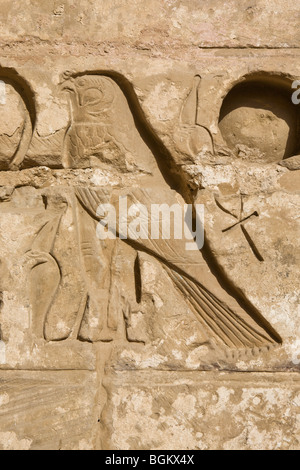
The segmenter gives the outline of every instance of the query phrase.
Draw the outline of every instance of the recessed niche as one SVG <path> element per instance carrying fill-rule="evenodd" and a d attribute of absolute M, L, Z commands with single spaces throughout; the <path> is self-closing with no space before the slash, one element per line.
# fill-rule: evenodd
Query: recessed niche
<path fill-rule="evenodd" d="M 299 133 L 299 106 L 294 105 L 291 99 L 293 91 L 291 86 L 292 82 L 286 82 L 267 77 L 250 79 L 235 86 L 224 99 L 220 114 L 219 123 L 220 130 L 227 145 L 236 155 L 265 162 L 276 162 L 294 155 L 299 151 L 300 144 Z"/>

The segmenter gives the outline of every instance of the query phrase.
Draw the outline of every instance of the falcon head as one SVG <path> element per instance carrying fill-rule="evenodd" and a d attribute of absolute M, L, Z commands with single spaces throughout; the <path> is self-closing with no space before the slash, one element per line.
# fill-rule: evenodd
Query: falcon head
<path fill-rule="evenodd" d="M 73 78 L 71 75 L 63 84 L 63 90 L 70 94 L 73 118 L 75 122 L 89 122 L 102 116 L 108 112 L 112 107 L 116 98 L 115 84 L 110 78 L 100 75 L 86 75 Z"/>

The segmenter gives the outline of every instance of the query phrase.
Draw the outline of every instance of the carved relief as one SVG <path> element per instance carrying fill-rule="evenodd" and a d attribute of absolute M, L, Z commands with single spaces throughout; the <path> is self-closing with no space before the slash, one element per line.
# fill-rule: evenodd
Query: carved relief
<path fill-rule="evenodd" d="M 208 240 L 203 250 L 188 253 L 182 240 L 152 240 L 150 232 L 147 240 L 137 241 L 129 236 L 127 240 L 98 240 L 96 230 L 99 217 L 96 210 L 102 202 L 114 204 L 117 214 L 119 189 L 94 189 L 79 186 L 74 190 L 71 186 L 63 197 L 59 189 L 41 192 L 45 212 L 48 216 L 34 236 L 30 249 L 26 253 L 27 266 L 29 270 L 30 294 L 32 309 L 32 330 L 34 335 L 49 342 L 77 340 L 90 343 L 120 341 L 148 345 L 164 334 L 162 319 L 156 319 L 156 326 L 151 323 L 156 316 L 159 303 L 154 287 L 147 287 L 146 275 L 149 257 L 163 274 L 168 292 L 172 292 L 182 310 L 186 309 L 189 320 L 198 336 L 197 346 L 207 344 L 212 349 L 257 353 L 282 342 L 281 338 L 264 317 L 238 290 L 219 267 Z M 119 83 L 117 75 L 89 74 L 68 74 L 64 76 L 64 88 L 70 96 L 70 124 L 65 131 L 62 151 L 64 167 L 78 169 L 94 167 L 113 171 L 117 174 L 137 174 L 145 179 L 133 189 L 128 189 L 124 192 L 133 204 L 142 204 L 150 210 L 151 204 L 192 202 L 191 195 L 167 148 L 160 142 L 160 152 L 153 143 L 159 139 L 150 128 L 137 103 Z M 197 111 L 200 97 L 201 79 L 197 74 L 183 106 L 174 139 L 178 151 L 193 158 L 207 152 L 215 156 L 214 143 L 210 131 L 200 124 Z M 214 198 L 217 208 L 232 218 L 232 224 L 224 224 L 222 232 L 228 234 L 239 229 L 256 260 L 263 264 L 264 256 L 247 224 L 254 218 L 259 218 L 259 211 L 244 211 L 244 194 Z M 8 186 L 1 194 L 2 201 L 10 201 L 11 193 Z M 66 234 L 70 245 L 64 253 Z M 225 121 L 231 112 L 223 111 Z M 220 125 L 222 132 L 226 132 L 221 118 Z"/>
<path fill-rule="evenodd" d="M 223 198 L 222 200 L 218 197 L 215 199 L 218 207 L 224 212 L 232 216 L 236 220 L 230 226 L 223 229 L 222 232 L 224 233 L 232 230 L 236 228 L 240 227 L 248 243 L 250 248 L 255 256 L 261 263 L 264 259 L 248 231 L 246 227 L 248 221 L 249 221 L 254 217 L 259 217 L 259 213 L 255 211 L 250 214 L 246 215 L 244 212 L 244 196 L 240 194 L 240 197 L 231 197 Z"/>
<path fill-rule="evenodd" d="M 108 76 L 91 74 L 87 75 L 71 76 L 65 75 L 64 90 L 70 95 L 70 123 L 65 135 L 63 153 L 63 164 L 65 168 L 84 168 L 89 167 L 116 168 L 120 173 L 137 172 L 152 172 L 155 166 L 153 160 L 151 163 L 151 154 L 148 147 L 141 137 L 137 129 L 125 95 L 115 81 Z"/>
<path fill-rule="evenodd" d="M 18 170 L 23 162 L 30 145 L 35 124 L 35 111 L 32 97 L 32 93 L 29 86 L 18 74 L 9 69 L 0 69 L 0 106 L 1 110 L 0 133 L 0 170 L 9 169 Z"/>
<path fill-rule="evenodd" d="M 225 290 L 208 268 L 201 251 L 195 252 L 186 251 L 184 242 L 180 240 L 152 240 L 150 233 L 148 240 L 143 241 L 131 239 L 129 230 L 128 244 L 133 243 L 138 246 L 140 250 L 150 253 L 162 263 L 170 277 L 200 321 L 209 332 L 208 336 L 212 337 L 218 342 L 230 348 L 245 349 L 271 345 L 280 342 L 280 338 L 268 327 L 264 326 L 262 319 L 252 306 L 247 310 L 243 310 L 236 300 Z M 81 203 L 92 216 L 97 220 L 97 208 L 103 201 L 100 194 L 95 191 L 81 188 L 77 193 Z M 150 209 L 150 203 L 159 203 L 155 191 L 137 190 L 129 194 L 132 202 L 136 204 L 141 203 Z M 175 200 L 175 193 L 165 191 L 159 195 L 164 195 L 164 200 L 170 203 Z"/>
<path fill-rule="evenodd" d="M 166 448 L 185 452 L 180 463 L 196 463 L 198 450 L 300 450 L 300 235 L 300 25 L 299 2 L 275 1 L 229 1 L 148 0 L 14 1 L 0 0 L 1 51 L 0 56 L 0 450 L 112 450 L 104 464 L 139 464 L 138 457 L 118 457 L 123 450 L 158 450 L 162 464 Z"/>
<path fill-rule="evenodd" d="M 151 323 L 151 318 L 155 313 L 155 295 L 150 291 L 145 295 L 144 271 L 141 262 L 143 252 L 152 256 L 155 263 L 159 262 L 171 282 L 168 288 L 181 297 L 183 304 L 197 319 L 196 328 L 203 336 L 200 345 L 211 342 L 226 349 L 252 351 L 280 343 L 281 338 L 255 308 L 239 296 L 233 286 L 226 286 L 222 274 L 217 278 L 208 265 L 213 258 L 208 246 L 202 251 L 190 252 L 185 250 L 185 243 L 181 240 L 151 240 L 151 233 L 146 241 L 136 241 L 130 237 L 126 240 L 98 240 L 96 234 L 98 206 L 105 201 L 115 204 L 116 212 L 118 208 L 116 203 L 118 192 L 95 190 L 81 187 L 69 192 L 68 200 L 63 203 L 56 201 L 50 211 L 48 197 L 43 195 L 46 211 L 50 218 L 39 230 L 27 255 L 30 279 L 34 334 L 49 341 L 76 339 L 86 342 L 109 342 L 126 337 L 127 341 L 145 344 L 156 340 Z M 157 154 L 145 141 L 135 125 L 135 118 L 124 93 L 115 80 L 108 76 L 91 74 L 76 76 L 68 74 L 64 86 L 70 95 L 71 115 L 70 124 L 65 134 L 63 152 L 63 163 L 66 168 L 110 167 L 120 172 L 139 172 L 150 175 L 158 190 L 129 189 L 126 193 L 132 203 L 141 204 L 150 209 L 151 204 L 185 202 L 180 194 L 170 189 L 162 154 Z M 214 153 L 212 137 L 209 131 L 198 123 L 197 111 L 201 78 L 196 76 L 191 90 L 182 109 L 179 126 L 175 135 L 175 140 L 179 150 L 193 157 L 203 150 Z M 260 262 L 263 258 L 247 230 L 247 221 L 258 213 L 249 214 L 243 213 L 243 196 L 239 200 L 239 207 L 228 209 L 229 200 L 216 199 L 219 208 L 232 216 L 235 220 L 225 231 L 240 227 L 253 253 Z M 78 264 L 73 265 L 71 260 L 64 260 L 59 240 L 63 232 L 63 220 L 71 218 L 75 229 L 72 235 L 74 246 L 70 252 Z M 126 288 L 127 270 L 134 272 L 134 297 Z M 126 266 L 119 263 L 127 249 L 123 244 L 130 247 L 130 263 Z M 72 278 L 71 269 L 77 269 L 77 278 L 67 285 L 63 279 Z M 69 295 L 68 308 L 66 313 L 65 306 Z M 175 169 L 169 168 L 170 173 L 175 175 Z M 77 293 L 71 298 L 72 290 Z"/>
<path fill-rule="evenodd" d="M 90 341 L 111 341 L 113 338 L 113 333 L 116 329 L 116 325 L 110 314 L 111 276 L 113 275 L 111 270 L 112 260 L 112 248 L 109 243 L 101 246 L 96 237 L 96 225 L 94 220 L 78 205 L 78 223 L 82 270 L 85 280 L 86 285 L 85 304 L 79 336 L 80 339 Z"/>
<path fill-rule="evenodd" d="M 47 314 L 57 291 L 61 278 L 59 266 L 52 254 L 53 247 L 60 220 L 59 215 L 45 224 L 38 233 L 34 241 L 30 252 L 27 253 L 28 259 L 28 263 L 30 270 L 30 285 L 33 317 L 32 318 L 32 325 L 34 334 L 38 337 L 44 337 L 44 331 Z"/>
<path fill-rule="evenodd" d="M 199 123 L 198 112 L 198 105 L 200 97 L 201 77 L 197 74 L 194 78 L 192 88 L 187 97 L 183 105 L 180 115 L 180 122 L 179 126 L 174 133 L 174 139 L 177 149 L 189 157 L 194 157 L 201 153 L 201 152 L 214 154 L 214 145 L 212 136 L 209 130 Z"/>
<path fill-rule="evenodd" d="M 250 161 L 267 162 L 279 162 L 295 155 L 299 150 L 299 127 L 300 117 L 299 108 L 292 103 L 290 90 L 292 82 L 288 79 L 284 80 L 280 77 L 264 74 L 254 74 L 245 78 L 244 81 L 234 86 L 224 99 L 220 113 L 219 126 L 224 139 L 230 149 L 241 158 L 246 158 Z"/>

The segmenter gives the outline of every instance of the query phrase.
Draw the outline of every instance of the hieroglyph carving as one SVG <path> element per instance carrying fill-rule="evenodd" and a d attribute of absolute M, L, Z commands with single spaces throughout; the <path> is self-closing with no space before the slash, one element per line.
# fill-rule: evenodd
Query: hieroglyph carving
<path fill-rule="evenodd" d="M 97 210 L 99 205 L 109 201 L 118 211 L 117 202 L 120 192 L 111 189 L 105 190 L 78 187 L 70 192 L 68 198 L 53 213 L 46 207 L 50 219 L 40 228 L 27 254 L 33 315 L 33 329 L 36 335 L 50 341 L 61 341 L 71 337 L 90 342 L 100 341 L 110 342 L 125 332 L 127 340 L 145 343 L 149 337 L 145 331 L 136 336 L 132 327 L 132 313 L 143 309 L 137 307 L 143 296 L 144 281 L 141 274 L 140 255 L 146 253 L 159 262 L 171 280 L 174 292 L 178 293 L 198 320 L 198 328 L 205 331 L 208 338 L 228 349 L 244 350 L 267 347 L 281 343 L 281 338 L 247 299 L 242 298 L 235 287 L 227 284 L 224 274 L 214 275 L 209 264 L 217 265 L 208 245 L 202 250 L 190 252 L 185 250 L 185 241 L 172 238 L 168 240 L 152 240 L 150 232 L 148 239 L 140 241 L 132 238 L 100 241 L 95 232 L 100 219 Z M 136 205 L 142 204 L 150 209 L 151 204 L 184 204 L 187 192 L 179 193 L 181 185 L 176 167 L 170 167 L 167 175 L 164 159 L 168 152 L 161 143 L 164 152 L 156 154 L 148 139 L 147 143 L 136 126 L 135 112 L 123 90 L 112 77 L 99 74 L 67 75 L 64 87 L 70 97 L 70 122 L 65 134 L 63 149 L 63 165 L 68 168 L 105 167 L 121 173 L 133 171 L 147 176 L 148 189 L 141 182 L 141 188 L 125 188 L 123 193 Z M 201 78 L 196 75 L 192 88 L 183 107 L 175 139 L 177 147 L 185 154 L 192 156 L 204 150 L 214 154 L 214 147 L 212 137 L 209 131 L 198 123 L 197 111 Z M 77 262 L 72 268 L 58 258 L 64 258 L 58 244 L 63 232 L 62 223 L 67 212 L 77 229 L 72 236 L 72 255 Z M 222 201 L 215 200 L 220 208 L 237 219 L 226 231 L 240 226 L 255 256 L 262 262 L 263 258 L 244 226 L 249 218 L 258 214 L 244 214 L 242 197 L 238 215 L 226 208 Z M 23 132 L 26 144 L 20 144 L 11 162 L 19 165 L 32 130 L 29 117 L 24 117 Z M 136 274 L 134 300 L 126 285 L 127 270 Z M 120 266 L 119 259 L 125 257 L 122 250 L 128 245 L 132 251 L 132 263 L 129 259 L 126 268 Z M 77 278 L 70 283 L 63 283 L 71 268 L 76 270 Z M 64 301 L 64 294 L 67 290 L 71 305 Z M 149 311 L 154 307 L 146 302 L 143 308 Z"/>

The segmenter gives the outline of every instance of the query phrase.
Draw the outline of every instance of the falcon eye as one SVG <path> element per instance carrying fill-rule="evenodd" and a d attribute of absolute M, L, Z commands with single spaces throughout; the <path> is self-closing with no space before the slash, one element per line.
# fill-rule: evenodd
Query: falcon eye
<path fill-rule="evenodd" d="M 77 85 L 79 87 L 84 87 L 86 84 L 86 80 L 84 78 L 80 78 L 79 80 L 78 78 Z"/>
<path fill-rule="evenodd" d="M 99 104 L 100 104 L 103 99 L 103 95 L 102 91 L 96 88 L 90 88 L 83 94 L 81 102 L 82 106 L 95 106 Z"/>

